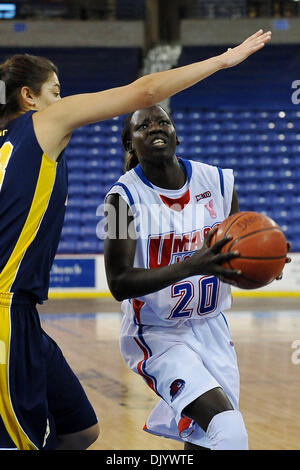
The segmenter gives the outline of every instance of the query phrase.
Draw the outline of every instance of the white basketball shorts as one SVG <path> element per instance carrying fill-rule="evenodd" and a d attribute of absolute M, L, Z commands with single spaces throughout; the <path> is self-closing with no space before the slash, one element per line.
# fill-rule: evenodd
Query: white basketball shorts
<path fill-rule="evenodd" d="M 205 433 L 198 425 L 182 415 L 182 412 L 187 405 L 206 392 L 216 387 L 222 387 L 231 402 L 234 409 L 238 409 L 239 393 L 239 375 L 236 354 L 225 316 L 221 313 L 215 317 L 204 319 L 188 320 L 179 327 L 175 328 L 167 328 L 156 326 L 142 326 L 135 323 L 133 318 L 126 313 L 122 320 L 120 335 L 120 345 L 121 353 L 128 367 L 143 378 L 151 389 L 161 398 L 146 422 L 144 430 L 154 434 L 179 440 L 191 442 L 200 446 L 209 447 L 209 441 Z"/>

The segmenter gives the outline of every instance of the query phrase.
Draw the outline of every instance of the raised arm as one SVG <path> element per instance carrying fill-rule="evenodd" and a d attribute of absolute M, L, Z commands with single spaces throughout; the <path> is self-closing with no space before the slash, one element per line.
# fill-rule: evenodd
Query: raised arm
<path fill-rule="evenodd" d="M 216 275 L 223 281 L 234 285 L 229 276 L 238 272 L 228 270 L 222 267 L 221 263 L 239 255 L 231 253 L 220 254 L 221 247 L 230 239 L 225 238 L 209 248 L 210 240 L 215 230 L 209 232 L 201 249 L 197 250 L 193 256 L 177 263 L 158 268 L 148 269 L 133 267 L 136 245 L 133 230 L 133 218 L 125 201 L 117 194 L 108 195 L 106 203 L 107 235 L 104 245 L 105 268 L 109 288 L 114 297 L 119 301 L 129 298 L 140 297 L 157 291 L 188 277 L 199 274 Z"/>
<path fill-rule="evenodd" d="M 57 147 L 62 147 L 73 130 L 82 126 L 151 106 L 193 85 L 222 69 L 231 67 L 236 65 L 261 48 L 271 39 L 271 32 L 264 33 L 261 29 L 238 46 L 228 50 L 222 54 L 200 62 L 177 68 L 144 76 L 127 85 L 95 93 L 82 94 L 66 97 L 34 115 L 34 124 L 37 137 L 42 148 L 52 158 L 56 158 Z"/>

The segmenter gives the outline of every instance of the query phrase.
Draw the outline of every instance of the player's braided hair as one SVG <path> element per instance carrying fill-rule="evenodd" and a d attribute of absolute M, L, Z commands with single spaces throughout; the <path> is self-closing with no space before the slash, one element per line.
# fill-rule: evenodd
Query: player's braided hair
<path fill-rule="evenodd" d="M 20 92 L 22 87 L 25 86 L 29 87 L 34 94 L 38 96 L 41 91 L 42 85 L 48 80 L 51 73 L 54 72 L 58 75 L 58 69 L 51 61 L 43 57 L 26 54 L 15 54 L 7 59 L 4 63 L 0 64 L 0 80 L 2 81 L 1 85 L 3 85 L 5 97 L 1 96 L 0 113 L 0 125 L 4 126 L 10 119 L 14 117 L 22 111 L 22 104 L 20 100 Z"/>
<path fill-rule="evenodd" d="M 135 112 L 135 110 L 129 114 L 125 118 L 121 136 L 123 150 L 128 154 L 125 160 L 125 171 L 128 171 L 137 166 L 139 162 L 134 150 L 132 149 L 131 134 L 131 125 L 130 127 L 132 117 Z M 175 124 L 171 115 L 171 114 L 166 111 L 162 106 L 158 105 L 162 109 L 167 113 L 175 129 Z M 177 137 L 177 144 L 180 143 Z"/>

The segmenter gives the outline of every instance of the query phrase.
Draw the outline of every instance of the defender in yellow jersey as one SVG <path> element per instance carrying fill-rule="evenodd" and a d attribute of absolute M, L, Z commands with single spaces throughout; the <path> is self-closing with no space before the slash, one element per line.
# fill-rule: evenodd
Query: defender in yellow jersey
<path fill-rule="evenodd" d="M 41 328 L 36 305 L 47 299 L 50 269 L 55 255 L 63 223 L 67 193 L 67 168 L 64 151 L 73 131 L 78 127 L 150 106 L 198 82 L 219 70 L 236 65 L 261 48 L 271 39 L 271 35 L 260 30 L 238 46 L 218 56 L 183 67 L 145 76 L 125 86 L 96 93 L 88 93 L 71 96 L 61 99 L 57 68 L 45 58 L 22 54 L 13 56 L 0 65 L 0 79 L 5 85 L 6 102 L 0 105 L 0 417 L 0 448 L 37 449 L 86 449 L 97 439 L 99 432 L 97 417 L 78 380 L 66 362 L 58 346 Z"/>

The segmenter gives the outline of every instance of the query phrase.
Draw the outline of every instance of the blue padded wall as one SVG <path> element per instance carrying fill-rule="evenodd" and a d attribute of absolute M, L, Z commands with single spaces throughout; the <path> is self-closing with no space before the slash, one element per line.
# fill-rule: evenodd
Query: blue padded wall
<path fill-rule="evenodd" d="M 295 107 L 290 99 L 293 91 L 291 87 L 293 81 L 300 78 L 300 64 L 299 45 L 267 45 L 262 49 L 237 66 L 220 71 L 172 98 L 173 106 L 188 104 L 189 107 L 229 107 L 254 106 L 262 109 L 266 108 Z M 184 47 L 178 64 L 179 66 L 207 59 L 222 53 L 234 45 L 218 47 L 213 46 L 201 47 Z"/>

